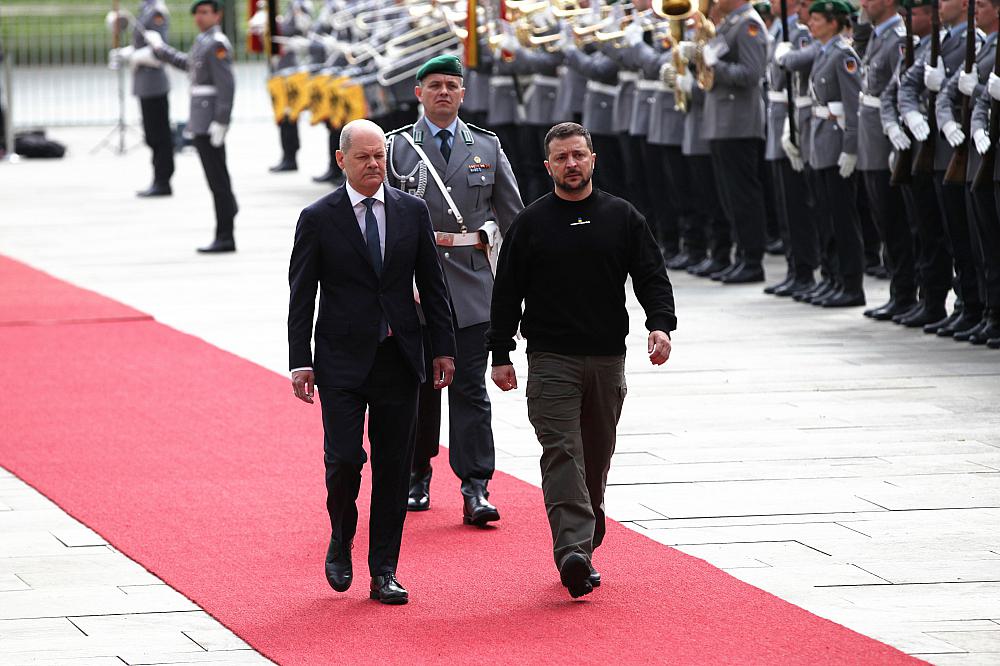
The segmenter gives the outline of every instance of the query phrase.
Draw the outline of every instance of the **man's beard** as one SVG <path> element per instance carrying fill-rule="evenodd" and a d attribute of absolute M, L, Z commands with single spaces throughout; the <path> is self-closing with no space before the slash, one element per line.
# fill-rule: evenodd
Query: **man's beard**
<path fill-rule="evenodd" d="M 591 181 L 593 172 L 592 170 L 588 173 L 580 172 L 581 179 L 579 183 L 575 185 L 568 184 L 566 180 L 561 180 L 553 176 L 554 183 L 560 189 L 567 192 L 577 192 L 581 191 L 587 187 Z"/>

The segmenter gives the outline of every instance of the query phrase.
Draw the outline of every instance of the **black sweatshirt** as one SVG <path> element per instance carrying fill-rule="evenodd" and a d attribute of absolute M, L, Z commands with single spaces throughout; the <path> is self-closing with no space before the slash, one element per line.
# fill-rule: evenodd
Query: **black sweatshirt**
<path fill-rule="evenodd" d="M 544 351 L 572 355 L 619 355 L 625 353 L 625 337 L 629 330 L 625 291 L 626 277 L 632 276 L 633 289 L 646 314 L 646 329 L 668 332 L 676 328 L 673 293 L 658 246 L 641 214 L 629 202 L 596 189 L 582 201 L 567 201 L 550 192 L 523 210 L 516 218 L 501 247 L 491 309 L 491 325 L 487 335 L 487 348 L 493 352 L 493 366 L 510 364 L 509 352 L 515 348 L 514 336 L 520 323 L 522 335 L 527 339 L 527 352 Z"/>

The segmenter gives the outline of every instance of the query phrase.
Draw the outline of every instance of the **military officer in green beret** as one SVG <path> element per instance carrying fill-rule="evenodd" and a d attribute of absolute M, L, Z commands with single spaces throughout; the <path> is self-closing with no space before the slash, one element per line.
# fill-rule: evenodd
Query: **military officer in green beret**
<path fill-rule="evenodd" d="M 493 283 L 491 251 L 523 206 L 513 171 L 496 135 L 457 118 L 464 97 L 463 68 L 457 56 L 443 55 L 431 59 L 418 70 L 415 94 L 423 106 L 423 116 L 416 122 L 387 134 L 387 183 L 425 199 L 431 215 L 439 257 L 448 285 L 457 339 L 456 374 L 449 390 L 449 458 L 452 469 L 461 481 L 465 523 L 480 526 L 499 519 L 498 509 L 490 503 L 487 485 L 494 472 L 495 460 L 490 401 L 484 384 L 488 358 L 485 345 Z M 440 431 L 440 394 L 430 381 L 420 389 L 416 441 L 408 509 L 413 511 L 428 510 L 431 458 L 437 454 Z"/>

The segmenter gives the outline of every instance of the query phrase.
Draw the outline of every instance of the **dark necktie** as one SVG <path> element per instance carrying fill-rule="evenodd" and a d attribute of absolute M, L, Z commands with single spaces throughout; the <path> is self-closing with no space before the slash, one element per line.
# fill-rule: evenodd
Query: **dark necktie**
<path fill-rule="evenodd" d="M 451 152 L 449 141 L 451 137 L 451 131 L 444 129 L 437 134 L 440 141 L 440 149 L 441 153 L 444 158 L 446 163 L 449 161 Z"/>
<path fill-rule="evenodd" d="M 374 198 L 369 197 L 363 200 L 366 210 L 365 214 L 366 240 L 369 252 L 376 274 L 380 276 L 383 263 L 381 252 L 379 231 L 377 221 L 373 211 L 373 206 L 375 202 Z M 379 342 L 385 339 L 388 333 L 388 326 L 384 315 L 380 317 L 379 326 Z"/>

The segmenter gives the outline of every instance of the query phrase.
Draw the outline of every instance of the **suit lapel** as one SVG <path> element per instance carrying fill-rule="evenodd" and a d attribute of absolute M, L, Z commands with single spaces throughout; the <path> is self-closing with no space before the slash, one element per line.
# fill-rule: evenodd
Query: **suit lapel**
<path fill-rule="evenodd" d="M 466 144 L 464 136 L 468 131 L 467 127 L 463 121 L 459 118 L 456 128 L 456 136 L 454 137 L 452 149 L 449 162 L 444 176 L 444 180 L 448 180 L 467 163 L 471 157 L 472 152 L 470 146 Z"/>
<path fill-rule="evenodd" d="M 341 186 L 336 192 L 330 203 L 334 210 L 332 221 L 349 243 L 362 257 L 371 270 L 375 270 L 369 254 L 366 242 L 362 235 L 356 216 L 345 187 Z"/>

